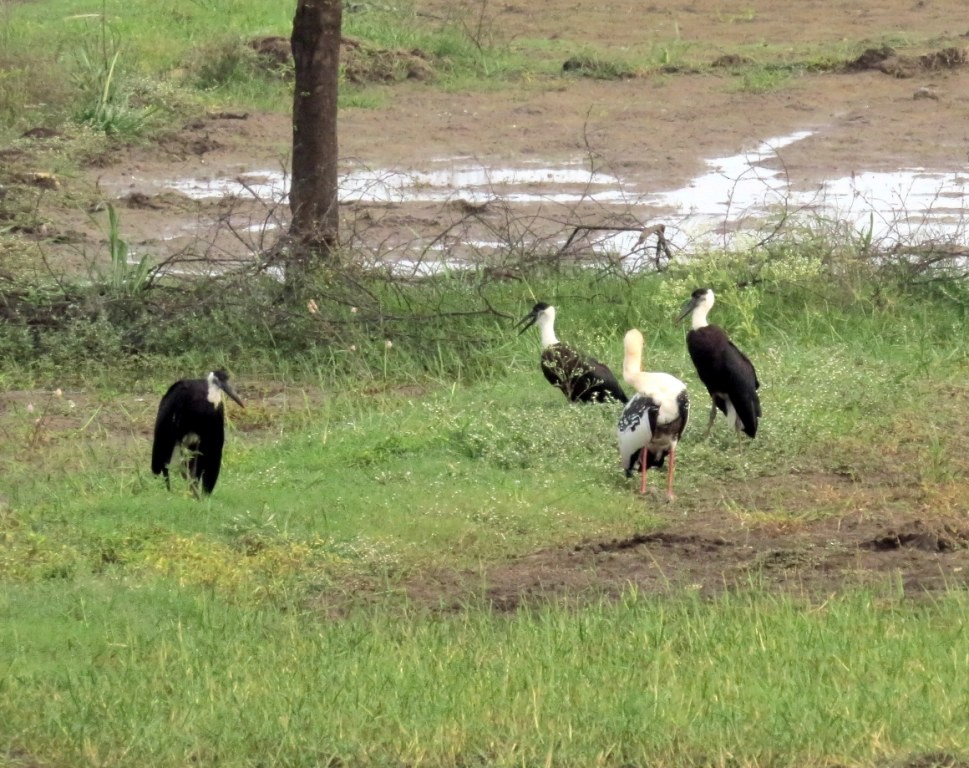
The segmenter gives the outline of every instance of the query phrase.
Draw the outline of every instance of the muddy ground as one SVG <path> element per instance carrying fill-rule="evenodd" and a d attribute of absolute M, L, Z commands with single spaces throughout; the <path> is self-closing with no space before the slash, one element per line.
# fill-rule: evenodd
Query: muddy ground
<path fill-rule="evenodd" d="M 513 46 L 520 40 L 545 39 L 555 44 L 544 56 L 562 64 L 584 58 L 593 44 L 621 61 L 669 49 L 671 66 L 607 80 L 582 76 L 581 70 L 517 81 L 496 91 L 448 92 L 435 85 L 433 64 L 423 60 L 413 77 L 383 86 L 380 109 L 348 108 L 340 114 L 341 171 L 416 172 L 455 158 L 487 168 L 542 167 L 570 162 L 618 178 L 630 200 L 681 187 L 705 170 L 704 159 L 751 151 L 767 140 L 809 130 L 813 135 L 780 150 L 773 164 L 782 167 L 793 191 L 813 191 L 821 181 L 865 172 L 920 168 L 932 173 L 967 169 L 969 149 L 969 67 L 965 63 L 969 25 L 958 2 L 891 0 L 874 9 L 821 1 L 792 4 L 770 0 L 755 5 L 701 0 L 665 8 L 624 1 L 593 5 L 553 0 L 543 4 L 510 3 L 487 7 L 487 39 Z M 105 198 L 120 206 L 123 232 L 135 255 L 179 259 L 188 270 L 201 259 L 245 260 L 269 248 L 286 226 L 289 211 L 281 188 L 256 203 L 244 188 L 232 199 L 193 200 L 169 186 L 173 180 L 195 179 L 204 184 L 270 171 L 288 172 L 291 138 L 289 116 L 240 112 L 228 106 L 182 126 L 156 143 L 104 156 L 86 173 L 74 207 L 49 218 L 37 235 L 58 241 L 62 260 L 104 259 Z M 638 227 L 670 222 L 670 209 L 596 204 L 503 206 L 500 202 L 477 208 L 459 195 L 448 204 L 343 203 L 342 239 L 383 261 L 401 260 L 403 251 L 424 247 L 447 259 L 453 240 L 520 243 L 562 242 L 569 227 L 580 224 Z M 750 82 L 752 65 L 794 61 L 803 65 L 777 88 L 760 92 Z M 425 13 L 433 19 L 454 16 L 456 5 L 426 1 Z M 537 183 L 536 192 L 560 191 Z M 41 172 L 37 185 L 53 183 Z"/>
<path fill-rule="evenodd" d="M 729 66 L 698 71 L 673 69 L 606 81 L 573 75 L 526 81 L 493 92 L 449 93 L 420 78 L 388 85 L 382 109 L 347 109 L 340 115 L 340 146 L 344 163 L 418 171 L 440 157 L 471 157 L 485 164 L 514 165 L 530 160 L 561 161 L 584 157 L 645 189 L 678 188 L 702 169 L 704 158 L 735 153 L 768 138 L 811 129 L 815 134 L 784 151 L 782 160 L 793 184 L 810 185 L 831 176 L 904 167 L 969 171 L 969 66 L 936 53 L 969 46 L 969 18 L 959 0 L 885 0 L 873 8 L 848 0 L 760 0 L 754 4 L 696 0 L 661 7 L 628 0 L 593 4 L 559 0 L 530 3 L 510 1 L 492 9 L 489 34 L 513 44 L 515 39 L 586 40 L 620 52 L 657 40 L 702 50 L 710 62 L 742 45 L 746 56 L 773 60 L 786 49 L 803 60 L 840 42 L 846 50 L 893 41 L 902 57 L 873 56 L 852 68 L 800 73 L 772 92 L 751 92 Z M 910 595 L 968 583 L 969 575 L 969 521 L 955 504 L 941 520 L 911 474 L 860 481 L 847 475 L 770 477 L 772 487 L 790 489 L 791 523 L 745 519 L 730 512 L 722 499 L 731 489 L 691 503 L 689 513 L 670 506 L 667 525 L 617 540 L 575 542 L 567 547 L 541 551 L 473 573 L 424 573 L 404 585 L 412 598 L 429 606 L 456 606 L 482 592 L 499 608 L 512 609 L 528 599 L 616 594 L 631 584 L 650 592 L 684 588 L 710 593 L 736 585 L 760 584 L 825 596 L 848 585 L 897 583 Z M 135 246 L 149 242 L 179 217 L 217 218 L 219 202 L 200 209 L 182 197 L 162 193 L 152 182 L 185 176 L 230 177 L 256 169 L 287 167 L 291 130 L 287 116 L 223 112 L 192 123 L 156 145 L 131 149 L 88 173 L 100 193 L 122 201 L 124 229 Z M 385 206 L 379 212 L 385 229 L 441 227 L 441 212 Z M 818 491 L 845 499 L 843 515 L 813 520 L 809 512 Z M 82 239 L 99 237 L 66 212 L 59 225 Z M 348 227 L 375 213 L 352 205 L 344 213 Z M 447 5 L 426 3 L 427 14 L 447 14 Z"/>

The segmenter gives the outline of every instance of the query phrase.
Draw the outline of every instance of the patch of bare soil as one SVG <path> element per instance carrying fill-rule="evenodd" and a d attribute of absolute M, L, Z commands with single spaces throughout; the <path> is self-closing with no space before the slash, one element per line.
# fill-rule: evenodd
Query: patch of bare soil
<path fill-rule="evenodd" d="M 711 596 L 726 590 L 752 587 L 783 591 L 818 599 L 860 586 L 882 591 L 898 583 L 906 595 L 916 597 L 940 590 L 969 587 L 969 521 L 928 519 L 907 514 L 856 514 L 788 527 L 767 524 L 748 526 L 713 510 L 703 510 L 653 531 L 632 534 L 626 538 L 583 542 L 570 546 L 543 550 L 482 571 L 421 574 L 404 585 L 411 602 L 432 610 L 460 610 L 464 605 L 485 603 L 503 612 L 549 601 L 582 602 L 614 598 L 631 589 L 647 594 L 673 594 L 688 590 Z"/>

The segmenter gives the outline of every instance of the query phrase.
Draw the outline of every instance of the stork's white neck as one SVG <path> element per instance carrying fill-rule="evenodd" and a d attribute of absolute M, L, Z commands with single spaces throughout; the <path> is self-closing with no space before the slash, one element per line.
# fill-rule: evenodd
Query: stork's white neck
<path fill-rule="evenodd" d="M 223 392 L 216 380 L 214 374 L 210 373 L 207 379 L 208 384 L 207 399 L 217 409 L 222 402 Z"/>
<path fill-rule="evenodd" d="M 553 308 L 549 307 L 538 317 L 537 324 L 539 329 L 541 342 L 543 348 L 547 348 L 559 342 L 554 330 L 555 313 Z"/>
<path fill-rule="evenodd" d="M 642 374 L 642 354 L 644 342 L 641 333 L 635 328 L 625 334 L 624 341 L 623 378 L 626 383 L 634 387 Z"/>
<path fill-rule="evenodd" d="M 704 327 L 708 325 L 707 317 L 710 310 L 713 305 L 713 300 L 705 299 L 692 310 L 691 318 L 692 328 L 695 330 Z"/>

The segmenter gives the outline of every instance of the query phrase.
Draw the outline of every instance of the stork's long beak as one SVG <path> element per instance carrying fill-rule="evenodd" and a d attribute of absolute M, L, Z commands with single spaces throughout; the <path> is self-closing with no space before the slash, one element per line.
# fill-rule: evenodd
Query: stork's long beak
<path fill-rule="evenodd" d="M 225 382 L 220 385 L 223 391 L 234 401 L 241 407 L 245 407 L 243 403 L 229 382 Z"/>
<path fill-rule="evenodd" d="M 536 322 L 538 315 L 534 310 L 519 321 L 514 327 L 522 326 L 519 335 L 523 333 Z"/>
<path fill-rule="evenodd" d="M 699 303 L 699 299 L 695 298 L 692 298 L 683 305 L 679 314 L 673 322 L 678 323 L 691 313 Z"/>

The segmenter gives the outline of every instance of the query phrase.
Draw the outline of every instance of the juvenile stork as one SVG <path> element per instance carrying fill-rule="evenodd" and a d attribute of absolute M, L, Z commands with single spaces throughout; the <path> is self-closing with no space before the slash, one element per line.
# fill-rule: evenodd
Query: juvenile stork
<path fill-rule="evenodd" d="M 642 367 L 643 336 L 638 329 L 630 329 L 624 337 L 623 379 L 636 391 L 623 410 L 618 423 L 618 445 L 623 468 L 628 478 L 638 466 L 641 473 L 640 491 L 645 494 L 647 468 L 662 468 L 668 453 L 667 501 L 674 500 L 673 485 L 676 446 L 687 424 L 689 412 L 689 402 L 686 385 L 674 376 L 663 372 L 643 372 Z"/>
<path fill-rule="evenodd" d="M 676 322 L 692 313 L 692 328 L 686 336 L 688 350 L 699 377 L 712 398 L 709 421 L 704 435 L 709 434 L 719 408 L 726 416 L 728 421 L 736 430 L 744 432 L 752 438 L 756 435 L 761 409 L 758 393 L 759 383 L 753 364 L 730 340 L 724 330 L 718 326 L 708 324 L 707 316 L 715 301 L 713 289 L 701 288 L 693 292 L 690 300 L 685 303 Z"/>
<path fill-rule="evenodd" d="M 199 482 L 205 493 L 212 493 L 220 472 L 224 440 L 224 394 L 244 408 L 243 404 L 230 384 L 226 371 L 218 370 L 210 373 L 205 379 L 176 381 L 168 390 L 161 400 L 155 424 L 152 454 L 152 473 L 164 475 L 166 486 L 170 489 L 169 467 L 181 448 L 189 451 L 188 474 L 195 492 Z"/>
<path fill-rule="evenodd" d="M 570 401 L 603 402 L 610 400 L 627 403 L 628 399 L 617 379 L 608 367 L 591 356 L 585 355 L 558 340 L 554 328 L 556 312 L 555 307 L 543 302 L 535 303 L 530 313 L 517 323 L 515 327 L 522 326 L 519 336 L 532 325 L 537 324 L 543 349 L 541 356 L 541 369 L 547 381 L 561 390 Z"/>

